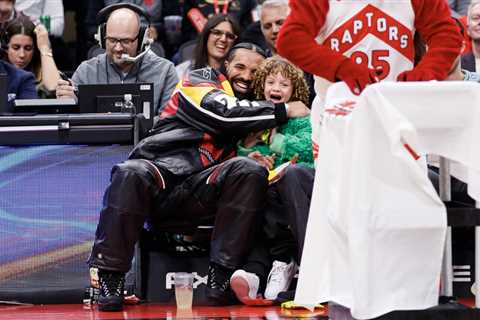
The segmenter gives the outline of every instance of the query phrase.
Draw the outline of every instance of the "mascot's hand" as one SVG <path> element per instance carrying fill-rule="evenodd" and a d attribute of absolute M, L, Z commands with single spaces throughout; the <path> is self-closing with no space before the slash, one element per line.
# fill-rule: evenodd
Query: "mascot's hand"
<path fill-rule="evenodd" d="M 358 95 L 364 90 L 367 85 L 380 81 L 375 71 L 364 66 L 357 64 L 349 59 L 348 59 L 341 63 L 337 70 L 336 74 L 336 78 L 346 83 L 354 95 Z"/>
<path fill-rule="evenodd" d="M 412 70 L 401 72 L 397 77 L 397 81 L 423 81 L 438 80 L 438 78 L 433 71 L 426 68 L 419 68 L 417 67 Z"/>

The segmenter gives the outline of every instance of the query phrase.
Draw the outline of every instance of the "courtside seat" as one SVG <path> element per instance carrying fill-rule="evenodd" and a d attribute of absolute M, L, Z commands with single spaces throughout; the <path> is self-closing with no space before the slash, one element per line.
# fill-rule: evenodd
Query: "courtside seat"
<path fill-rule="evenodd" d="M 452 258 L 453 272 L 452 276 L 453 284 L 453 296 L 457 298 L 473 298 L 472 287 L 476 280 L 475 277 L 475 227 L 480 226 L 480 209 L 470 206 L 466 206 L 464 203 L 452 202 L 445 202 L 447 209 L 447 225 L 452 228 Z"/>
<path fill-rule="evenodd" d="M 178 230 L 174 233 L 170 232 L 153 232 L 145 229 L 137 246 L 132 270 L 127 276 L 127 286 L 131 286 L 135 295 L 148 302 L 175 303 L 175 297 L 173 281 L 173 273 L 178 272 L 194 272 L 194 304 L 201 305 L 207 303 L 204 290 L 206 286 L 209 260 L 209 250 L 211 234 L 213 226 L 199 226 L 195 231 L 182 234 Z"/>
<path fill-rule="evenodd" d="M 448 282 L 450 284 L 442 286 L 441 295 L 446 296 L 449 300 L 452 295 L 457 298 L 473 298 L 472 287 L 475 282 L 475 227 L 480 226 L 480 209 L 475 208 L 475 200 L 468 196 L 466 186 L 461 182 L 455 178 L 450 177 L 448 170 L 449 167 L 448 160 L 442 164 L 447 168 L 443 174 L 445 174 L 445 180 L 441 186 L 439 169 L 433 167 L 429 167 L 429 178 L 440 197 L 445 198 L 443 201 L 447 209 L 447 223 L 448 227 L 445 254 L 442 267 L 442 283 Z M 447 185 L 445 181 L 451 181 Z"/>

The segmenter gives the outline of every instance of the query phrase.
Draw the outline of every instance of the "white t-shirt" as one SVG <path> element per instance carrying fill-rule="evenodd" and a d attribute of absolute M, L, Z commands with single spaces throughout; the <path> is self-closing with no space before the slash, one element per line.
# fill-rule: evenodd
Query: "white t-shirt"
<path fill-rule="evenodd" d="M 21 11 L 26 15 L 30 17 L 35 24 L 40 23 L 40 16 L 50 16 L 50 34 L 57 37 L 62 37 L 64 28 L 64 9 L 62 0 L 17 0 L 15 4 L 16 10 Z"/>

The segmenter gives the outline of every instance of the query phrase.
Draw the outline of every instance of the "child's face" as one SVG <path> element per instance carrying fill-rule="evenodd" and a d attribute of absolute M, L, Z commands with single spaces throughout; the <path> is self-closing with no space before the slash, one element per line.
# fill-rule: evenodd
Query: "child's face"
<path fill-rule="evenodd" d="M 266 77 L 265 82 L 264 93 L 265 99 L 271 101 L 275 103 L 284 103 L 289 101 L 292 95 L 293 91 L 293 85 L 290 79 L 286 78 L 279 72 L 275 74 L 270 74 Z"/>

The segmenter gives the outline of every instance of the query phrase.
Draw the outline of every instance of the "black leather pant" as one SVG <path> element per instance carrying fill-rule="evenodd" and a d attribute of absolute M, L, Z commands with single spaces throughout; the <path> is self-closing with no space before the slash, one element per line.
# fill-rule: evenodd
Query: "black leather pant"
<path fill-rule="evenodd" d="M 227 268 L 234 269 L 243 264 L 252 244 L 256 227 L 260 222 L 268 186 L 267 171 L 253 160 L 243 157 L 236 157 L 198 173 L 185 177 L 174 176 L 166 170 L 155 166 L 152 162 L 144 160 L 129 160 L 115 166 L 112 170 L 111 182 L 104 195 L 104 203 L 97 228 L 95 242 L 88 263 L 92 266 L 107 270 L 126 272 L 130 269 L 135 245 L 146 222 L 155 230 L 179 232 L 194 230 L 196 226 L 204 224 L 214 224 L 214 229 L 211 241 L 210 260 Z"/>

